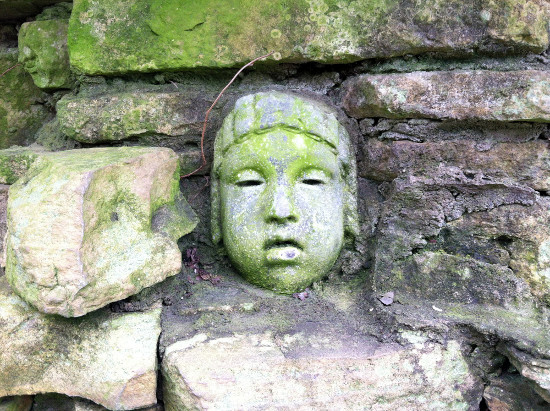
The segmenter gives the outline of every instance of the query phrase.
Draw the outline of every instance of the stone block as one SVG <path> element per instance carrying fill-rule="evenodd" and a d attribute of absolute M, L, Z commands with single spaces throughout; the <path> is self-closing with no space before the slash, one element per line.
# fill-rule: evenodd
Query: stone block
<path fill-rule="evenodd" d="M 3 348 L 0 352 L 0 396 L 17 395 L 30 395 L 38 393 L 51 392 L 86 398 L 109 409 L 118 410 L 130 410 L 156 404 L 156 391 L 157 343 L 160 332 L 160 308 L 138 313 L 112 313 L 107 308 L 78 319 L 68 319 L 58 316 L 45 315 L 32 308 L 10 290 L 5 277 L 0 277 L 0 343 Z"/>
<path fill-rule="evenodd" d="M 57 103 L 57 115 L 62 133 L 75 140 L 86 143 L 94 143 L 106 141 L 116 141 L 154 135 L 170 137 L 200 136 L 205 113 L 211 103 L 205 99 L 203 92 L 200 96 L 197 92 L 160 92 L 136 91 L 93 96 L 66 96 Z"/>
<path fill-rule="evenodd" d="M 418 72 L 398 74 L 364 75 L 351 79 L 344 88 L 343 105 L 348 114 L 357 118 L 373 117 L 400 118 L 421 118 L 467 120 L 550 122 L 550 101 L 547 97 L 550 93 L 550 76 L 547 71 L 525 70 L 521 71 L 501 72 L 478 70 L 431 72 Z"/>
<path fill-rule="evenodd" d="M 50 90 L 54 89 L 71 88 L 73 81 L 69 61 L 67 46 L 67 40 L 68 20 L 63 20 L 56 19 L 52 20 L 46 20 L 24 23 L 19 32 L 19 62 L 22 63 L 25 69 L 31 76 L 37 87 Z"/>
<path fill-rule="evenodd" d="M 210 339 L 204 334 L 198 334 L 188 340 L 179 341 L 166 349 L 162 367 L 165 409 L 171 411 L 186 409 L 263 409 L 273 407 L 284 409 L 366 409 L 384 410 L 407 409 L 450 409 L 463 410 L 474 409 L 480 402 L 479 381 L 470 371 L 457 342 L 451 340 L 445 345 L 429 342 L 422 336 L 406 347 L 393 344 L 382 345 L 364 337 L 358 341 L 340 339 L 332 335 L 310 335 L 304 332 L 276 337 L 267 333 L 256 335 L 252 334 Z"/>
<path fill-rule="evenodd" d="M 72 67 L 90 75 L 173 70 L 207 67 L 212 68 L 239 66 L 261 55 L 274 51 L 269 63 L 283 62 L 296 63 L 308 62 L 345 63 L 366 59 L 435 52 L 453 56 L 460 55 L 502 52 L 514 53 L 543 52 L 548 46 L 548 4 L 542 0 L 478 0 L 474 5 L 457 0 L 442 2 L 438 0 L 420 2 L 409 0 L 384 0 L 375 2 L 320 0 L 294 0 L 283 2 L 257 0 L 252 8 L 245 2 L 222 3 L 210 0 L 185 5 L 177 0 L 153 0 L 105 2 L 86 0 L 75 0 L 69 27 L 69 51 Z"/>
<path fill-rule="evenodd" d="M 43 312 L 59 314 L 69 317 L 82 315 L 116 301 L 123 299 L 180 271 L 182 258 L 176 242 L 180 237 L 192 231 L 198 221 L 179 191 L 179 159 L 172 150 L 160 148 L 100 148 L 59 152 L 42 155 L 35 161 L 26 175 L 11 186 L 8 204 L 8 222 L 6 275 L 15 291 L 27 301 Z"/>
<path fill-rule="evenodd" d="M 449 166 L 458 167 L 473 178 L 477 177 L 515 181 L 539 191 L 550 191 L 550 150 L 546 141 L 542 140 L 528 141 L 520 143 L 514 142 L 497 142 L 488 139 L 480 141 L 468 140 L 434 141 L 423 142 L 401 141 L 382 141 L 370 137 L 361 147 L 361 155 L 358 164 L 358 172 L 360 176 L 378 181 L 390 181 L 396 178 L 411 175 L 421 176 L 431 172 L 436 172 L 441 164 Z"/>
<path fill-rule="evenodd" d="M 34 141 L 34 135 L 42 125 L 51 119 L 52 115 L 43 103 L 47 97 L 45 93 L 36 87 L 31 77 L 18 63 L 18 54 L 17 49 L 0 49 L 0 75 L 0 90 L 2 90 L 2 97 L 0 101 L 0 150 L 16 144 L 27 145 Z"/>

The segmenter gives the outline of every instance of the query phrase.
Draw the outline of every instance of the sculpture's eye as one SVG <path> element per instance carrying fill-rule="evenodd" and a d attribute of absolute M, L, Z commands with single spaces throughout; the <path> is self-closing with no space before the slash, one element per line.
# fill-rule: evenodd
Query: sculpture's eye
<path fill-rule="evenodd" d="M 323 180 L 311 178 L 306 179 L 302 180 L 302 183 L 308 185 L 312 185 L 312 186 L 325 184 L 325 182 Z"/>
<path fill-rule="evenodd" d="M 245 187 L 258 186 L 262 184 L 263 182 L 259 180 L 246 180 L 242 181 L 239 181 L 235 184 L 240 187 Z"/>
<path fill-rule="evenodd" d="M 239 187 L 253 187 L 262 185 L 265 181 L 261 174 L 254 170 L 244 170 L 239 172 L 235 180 L 234 184 Z"/>

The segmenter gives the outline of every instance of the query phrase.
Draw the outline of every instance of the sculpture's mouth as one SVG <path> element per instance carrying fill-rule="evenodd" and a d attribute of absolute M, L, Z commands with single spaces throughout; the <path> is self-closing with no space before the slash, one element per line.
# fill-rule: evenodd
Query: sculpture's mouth
<path fill-rule="evenodd" d="M 274 239 L 267 241 L 265 246 L 266 252 L 266 258 L 268 262 L 277 263 L 289 263 L 294 262 L 301 256 L 303 249 L 301 245 L 297 241 L 290 239 Z"/>

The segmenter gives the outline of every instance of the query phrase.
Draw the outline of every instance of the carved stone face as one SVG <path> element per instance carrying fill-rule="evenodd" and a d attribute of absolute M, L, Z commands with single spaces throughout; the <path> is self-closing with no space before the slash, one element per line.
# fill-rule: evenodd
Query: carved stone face
<path fill-rule="evenodd" d="M 327 140 L 301 129 L 287 126 L 292 121 L 281 116 L 277 117 L 271 127 L 252 130 L 241 139 L 237 138 L 225 147 L 217 141 L 215 168 L 216 177 L 213 186 L 213 225 L 218 225 L 223 242 L 232 262 L 242 275 L 251 283 L 280 292 L 289 293 L 300 291 L 315 281 L 321 279 L 333 266 L 344 244 L 345 219 L 344 215 L 347 187 L 343 177 L 336 144 L 338 137 Z M 278 99 L 291 99 L 289 104 L 296 105 L 296 98 L 276 93 Z M 223 156 L 219 155 L 218 149 L 223 150 Z"/>

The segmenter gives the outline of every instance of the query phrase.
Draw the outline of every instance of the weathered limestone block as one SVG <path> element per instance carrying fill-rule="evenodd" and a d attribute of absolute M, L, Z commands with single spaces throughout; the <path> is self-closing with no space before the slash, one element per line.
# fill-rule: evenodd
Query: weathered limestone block
<path fill-rule="evenodd" d="M 0 0 L 0 21 L 5 20 L 13 20 L 35 15 L 41 11 L 43 7 L 62 2 L 66 0 Z"/>
<path fill-rule="evenodd" d="M 13 184 L 15 181 L 26 173 L 33 162 L 35 161 L 39 154 L 43 152 L 39 147 L 19 147 L 15 146 L 4 150 L 0 150 L 0 184 Z"/>
<path fill-rule="evenodd" d="M 361 347 L 346 346 L 346 342 L 320 335 L 307 338 L 302 334 L 286 335 L 279 339 L 268 333 L 257 335 L 243 335 L 208 340 L 206 334 L 198 334 L 189 340 L 180 341 L 167 348 L 163 362 L 164 393 L 165 409 L 169 411 L 188 409 L 239 409 L 248 410 L 275 407 L 283 409 L 365 409 L 384 410 L 407 409 L 449 409 L 464 410 L 471 409 L 480 402 L 479 381 L 469 371 L 457 341 L 451 341 L 445 346 L 424 341 L 405 348 L 390 344 L 383 346 L 367 342 Z"/>
<path fill-rule="evenodd" d="M 550 360 L 548 356 L 550 353 L 546 353 L 548 358 L 536 358 L 526 352 L 522 351 L 511 345 L 500 343 L 499 345 L 499 349 L 503 354 L 507 356 L 510 361 L 521 374 L 524 377 L 531 381 L 534 389 L 541 397 L 548 402 L 550 402 Z"/>
<path fill-rule="evenodd" d="M 506 179 L 518 181 L 538 191 L 550 191 L 550 150 L 546 141 L 532 141 L 521 143 L 505 142 L 487 144 L 487 141 L 480 142 L 469 140 L 459 140 L 438 142 L 434 141 L 420 143 L 409 141 L 381 141 L 370 137 L 361 147 L 362 153 L 358 165 L 358 172 L 360 176 L 380 181 L 390 181 L 395 178 L 410 175 L 426 175 L 431 170 L 437 170 L 441 164 L 457 167 L 470 175 L 496 179 Z"/>
<path fill-rule="evenodd" d="M 42 155 L 33 164 L 28 173 L 11 187 L 8 204 L 8 224 L 6 274 L 14 290 L 27 301 L 43 312 L 60 314 L 67 317 L 80 316 L 114 301 L 120 300 L 179 272 L 181 267 L 181 254 L 176 243 L 177 239 L 193 230 L 197 223 L 196 217 L 179 192 L 179 159 L 171 149 L 134 147 L 73 150 Z"/>
<path fill-rule="evenodd" d="M 265 0 L 256 1 L 252 9 L 246 2 L 221 3 L 211 0 L 182 5 L 178 0 L 156 0 L 104 2 L 95 0 L 75 0 L 69 27 L 69 52 L 72 66 L 86 74 L 112 74 L 140 71 L 176 70 L 197 67 L 230 67 L 240 65 L 270 51 L 276 51 L 269 61 L 339 63 L 358 61 L 362 59 L 434 52 L 456 55 L 479 53 L 507 52 L 512 53 L 541 52 L 548 47 L 548 4 L 542 0 L 476 0 L 473 4 L 455 0 L 444 2 L 439 1 L 385 0 L 376 2 L 319 0 L 293 0 L 282 3 Z"/>
<path fill-rule="evenodd" d="M 490 411 L 521 411 L 525 410 L 540 411 L 544 411 L 549 409 L 550 405 L 537 395 L 528 383 L 526 379 L 518 375 L 509 374 L 491 379 L 489 385 L 485 390 L 483 396 Z"/>
<path fill-rule="evenodd" d="M 45 100 L 46 94 L 36 87 L 31 78 L 20 65 L 16 67 L 18 56 L 17 49 L 0 50 L 0 74 L 8 70 L 0 79 L 0 90 L 2 90 L 2 98 L 0 98 L 0 149 L 7 148 L 15 144 L 28 145 L 33 141 L 33 136 L 43 123 L 47 122 L 51 117 L 49 110 L 42 104 Z"/>
<path fill-rule="evenodd" d="M 14 397 L 0 398 L 0 411 L 30 411 L 33 403 L 33 398 L 30 396 L 17 396 L 19 397 Z"/>
<path fill-rule="evenodd" d="M 75 96 L 66 96 L 57 103 L 57 114 L 61 130 L 67 136 L 78 141 L 88 143 L 95 143 L 101 141 L 115 141 L 154 134 L 166 136 L 173 136 L 200 135 L 201 128 L 205 113 L 209 105 L 203 94 L 176 92 L 147 92 L 138 91 L 87 97 Z"/>
<path fill-rule="evenodd" d="M 348 114 L 356 118 L 373 117 L 404 118 L 418 117 L 425 118 L 467 120 L 527 121 L 550 122 L 550 74 L 546 71 L 527 70 L 510 72 L 478 71 L 418 72 L 403 74 L 363 75 L 350 80 L 345 87 L 343 105 Z"/>
<path fill-rule="evenodd" d="M 160 329 L 160 307 L 145 312 L 117 314 L 105 309 L 78 319 L 67 319 L 62 317 L 45 315 L 33 309 L 11 291 L 4 277 L 0 277 L 0 374 L 0 396 L 19 395 L 53 392 L 86 398 L 113 410 L 129 410 L 156 404 L 156 350 Z"/>
<path fill-rule="evenodd" d="M 24 23 L 19 32 L 19 62 L 23 64 L 26 71 L 31 75 L 36 86 L 43 89 L 48 89 L 71 88 L 73 82 L 69 62 L 67 47 L 67 40 L 68 20 L 54 19 L 56 20 L 46 20 Z"/>
<path fill-rule="evenodd" d="M 375 288 L 381 292 L 393 291 L 410 294 L 416 298 L 461 303 L 492 304 L 528 313 L 535 298 L 542 299 L 548 305 L 550 294 L 548 246 L 550 239 L 548 201 L 529 188 L 481 176 L 467 175 L 457 168 L 441 166 L 428 172 L 432 177 L 408 177 L 398 178 L 385 188 L 386 201 L 382 205 L 376 235 L 377 242 L 374 275 Z"/>

